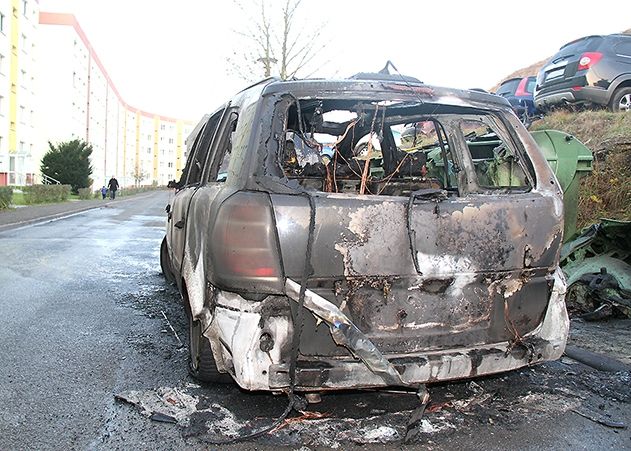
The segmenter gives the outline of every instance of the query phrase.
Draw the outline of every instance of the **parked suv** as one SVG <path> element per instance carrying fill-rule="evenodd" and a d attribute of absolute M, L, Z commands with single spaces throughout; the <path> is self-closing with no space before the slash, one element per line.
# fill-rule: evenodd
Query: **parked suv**
<path fill-rule="evenodd" d="M 503 81 L 495 94 L 504 97 L 508 100 L 516 114 L 523 120 L 533 116 L 537 114 L 537 110 L 534 103 L 533 94 L 536 81 L 536 77 L 532 76 L 528 77 L 521 77 L 508 79 Z"/>
<path fill-rule="evenodd" d="M 556 106 L 570 104 L 582 104 L 608 107 L 612 111 L 631 111 L 631 35 L 614 34 L 605 36 L 587 36 L 564 45 L 539 72 L 534 96 L 537 108 L 546 110 Z"/>
<path fill-rule="evenodd" d="M 563 225 L 562 195 L 559 184 L 535 142 L 503 98 L 489 94 L 427 86 L 412 79 L 379 75 L 380 79 L 279 81 L 271 78 L 246 89 L 200 122 L 188 140 L 188 160 L 167 210 L 167 232 L 161 248 L 161 264 L 166 276 L 177 284 L 189 319 L 190 372 L 201 380 L 215 381 L 230 377 L 246 390 L 309 391 L 394 386 L 417 388 L 425 382 L 465 378 L 505 371 L 560 357 L 563 353 L 569 325 L 564 302 L 565 280 L 558 267 Z"/>

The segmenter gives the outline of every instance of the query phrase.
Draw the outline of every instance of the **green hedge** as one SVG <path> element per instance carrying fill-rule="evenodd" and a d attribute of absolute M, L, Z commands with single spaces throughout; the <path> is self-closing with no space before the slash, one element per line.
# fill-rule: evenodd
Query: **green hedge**
<path fill-rule="evenodd" d="M 86 200 L 91 199 L 92 197 L 92 192 L 90 188 L 80 188 L 78 191 L 78 195 L 79 199 Z"/>
<path fill-rule="evenodd" d="M 119 189 L 116 193 L 117 197 L 124 196 L 129 196 L 141 193 L 163 189 L 164 187 L 149 185 L 142 185 L 144 186 L 132 187 L 128 187 Z"/>
<path fill-rule="evenodd" d="M 46 203 L 55 202 L 62 202 L 67 200 L 71 191 L 71 185 L 34 185 L 22 187 L 26 204 Z"/>
<path fill-rule="evenodd" d="M 0 187 L 0 210 L 9 208 L 10 205 L 12 200 L 13 195 L 13 191 L 12 187 L 4 186 L 6 187 Z"/>

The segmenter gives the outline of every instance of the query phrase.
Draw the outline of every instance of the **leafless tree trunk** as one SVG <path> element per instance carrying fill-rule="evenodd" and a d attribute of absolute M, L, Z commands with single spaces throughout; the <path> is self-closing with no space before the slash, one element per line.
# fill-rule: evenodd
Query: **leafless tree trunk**
<path fill-rule="evenodd" d="M 241 54 L 235 53 L 235 57 L 228 60 L 230 71 L 244 79 L 251 80 L 259 77 L 261 63 L 263 68 L 262 77 L 277 75 L 283 80 L 293 78 L 299 75 L 306 77 L 313 75 L 314 71 L 308 72 L 308 66 L 321 52 L 326 45 L 321 41 L 323 26 L 312 27 L 308 22 L 299 20 L 297 16 L 302 4 L 302 0 L 282 0 L 280 7 L 271 0 L 260 0 L 256 8 L 251 10 L 258 11 L 257 16 L 252 16 L 242 4 L 236 3 L 244 14 L 243 20 L 244 28 L 236 31 L 237 36 L 243 37 L 250 48 Z"/>

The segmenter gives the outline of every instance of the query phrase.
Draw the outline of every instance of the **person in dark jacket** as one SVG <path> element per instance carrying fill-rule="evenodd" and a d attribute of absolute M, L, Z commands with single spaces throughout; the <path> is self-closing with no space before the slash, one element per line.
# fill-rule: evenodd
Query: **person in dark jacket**
<path fill-rule="evenodd" d="M 108 183 L 108 187 L 110 195 L 111 200 L 115 199 L 117 188 L 118 190 L 119 184 L 117 180 L 114 176 L 112 176 Z"/>

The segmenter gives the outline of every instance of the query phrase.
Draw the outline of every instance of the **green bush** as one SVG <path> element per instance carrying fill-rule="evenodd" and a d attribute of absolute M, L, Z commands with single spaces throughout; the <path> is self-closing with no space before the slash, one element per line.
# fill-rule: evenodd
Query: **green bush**
<path fill-rule="evenodd" d="M 78 191 L 78 195 L 79 199 L 86 200 L 93 198 L 92 197 L 92 192 L 90 188 L 79 188 Z"/>
<path fill-rule="evenodd" d="M 23 187 L 24 197 L 27 204 L 47 203 L 54 202 L 62 202 L 67 200 L 71 191 L 71 185 L 33 185 Z"/>
<path fill-rule="evenodd" d="M 125 196 L 129 196 L 141 193 L 163 189 L 165 188 L 164 186 L 150 185 L 141 185 L 143 186 L 130 187 L 122 188 L 117 191 L 117 197 Z"/>
<path fill-rule="evenodd" d="M 12 199 L 13 195 L 13 191 L 12 187 L 0 187 L 0 210 L 2 209 L 6 209 L 10 206 Z"/>

